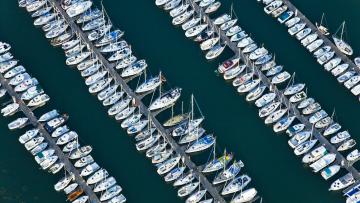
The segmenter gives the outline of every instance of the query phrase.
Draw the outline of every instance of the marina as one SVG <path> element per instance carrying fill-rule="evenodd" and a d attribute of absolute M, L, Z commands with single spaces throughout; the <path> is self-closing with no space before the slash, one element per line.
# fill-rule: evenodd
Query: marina
<path fill-rule="evenodd" d="M 190 158 L 189 153 L 198 153 L 208 149 L 215 145 L 215 139 L 213 135 L 208 135 L 201 137 L 204 132 L 200 133 L 194 131 L 201 122 L 199 122 L 193 129 L 191 125 L 194 120 L 190 119 L 186 122 L 182 121 L 174 121 L 175 128 L 165 129 L 155 117 L 159 113 L 174 105 L 180 96 L 181 92 L 181 88 L 175 88 L 168 91 L 159 96 L 148 108 L 144 105 L 141 99 L 155 90 L 160 85 L 161 89 L 161 81 L 152 85 L 152 80 L 146 81 L 142 84 L 146 86 L 148 82 L 153 87 L 147 90 L 145 94 L 137 94 L 129 87 L 127 83 L 136 77 L 146 69 L 147 65 L 144 60 L 135 61 L 127 58 L 133 57 L 131 49 L 126 46 L 114 52 L 108 60 L 104 57 L 96 46 L 103 46 L 107 45 L 114 46 L 111 38 L 114 37 L 116 41 L 123 36 L 123 31 L 117 30 L 111 32 L 96 43 L 91 42 L 88 36 L 83 31 L 75 22 L 75 20 L 69 17 L 70 8 L 75 5 L 62 5 L 56 1 L 49 1 L 52 5 L 55 11 L 59 12 L 71 29 L 72 34 L 76 32 L 77 38 L 71 39 L 73 36 L 63 30 L 52 41 L 52 46 L 60 45 L 66 50 L 81 47 L 81 43 L 85 43 L 89 51 L 81 51 L 85 46 L 81 48 L 72 56 L 68 56 L 66 64 L 70 66 L 75 64 L 79 70 L 83 71 L 95 65 L 98 61 L 104 69 L 95 71 L 86 78 L 85 83 L 89 88 L 89 93 L 98 93 L 97 97 L 100 101 L 104 100 L 103 105 L 114 99 L 113 106 L 108 110 L 109 116 L 114 111 L 118 112 L 114 119 L 119 120 L 123 120 L 120 127 L 127 128 L 127 134 L 139 133 L 136 137 L 144 137 L 135 145 L 138 151 L 147 150 L 147 154 L 152 150 L 156 150 L 156 153 L 152 160 L 153 163 L 159 162 L 157 171 L 159 175 L 165 175 L 165 181 L 170 177 L 174 176 L 175 183 L 181 180 L 183 182 L 179 186 L 190 182 L 196 177 L 203 189 L 193 193 L 187 198 L 186 202 L 199 201 L 209 193 L 212 198 L 202 200 L 204 201 L 225 202 L 224 197 L 220 194 L 218 189 L 211 184 L 201 170 L 209 166 L 198 167 Z M 238 194 L 235 201 L 240 201 L 253 202 L 259 200 L 256 189 L 252 188 Z M 192 138 L 187 138 L 189 143 L 187 147 L 181 146 L 172 138 L 171 133 L 176 131 L 181 132 L 181 136 L 194 137 Z M 121 108 L 120 112 L 116 110 L 120 104 L 116 103 L 126 93 L 128 99 L 127 108 Z M 183 168 L 180 173 L 175 172 L 179 168 L 173 168 L 181 162 L 189 169 L 188 176 L 184 174 Z M 120 75 L 115 69 L 122 63 L 127 63 L 126 60 L 132 60 Z M 161 141 L 165 144 L 162 150 L 166 148 L 166 144 L 170 144 L 171 150 L 163 152 L 156 149 L 161 145 Z M 155 137 L 150 127 L 154 127 L 158 133 Z M 109 63 L 109 62 L 121 60 L 119 64 Z M 215 149 L 213 149 L 214 157 L 214 161 L 222 161 L 215 158 Z M 149 120 L 139 120 L 142 116 L 146 117 Z M 225 165 L 215 170 L 226 169 Z M 111 77 L 102 79 L 107 73 Z M 117 87 L 121 88 L 120 93 L 116 92 Z M 85 61 L 83 61 L 93 53 L 91 58 Z M 90 1 L 79 2 L 84 5 Z M 131 99 L 133 107 L 128 106 Z M 135 109 L 140 112 L 135 115 Z M 87 11 L 85 9 L 77 15 Z M 158 76 L 162 80 L 163 74 Z M 111 85 L 113 78 L 115 84 Z M 194 98 L 192 97 L 192 106 L 194 102 Z M 161 136 L 163 141 L 158 140 Z M 63 7 L 67 7 L 66 12 Z M 107 26 L 102 22 L 102 26 Z M 154 145 L 157 141 L 158 146 Z M 245 167 L 242 163 L 241 167 Z M 100 27 L 97 29 L 104 29 Z M 149 129 L 144 128 L 148 126 Z"/>
<path fill-rule="evenodd" d="M 305 96 L 298 95 L 305 85 L 298 84 L 294 84 L 294 78 L 295 74 L 291 75 L 285 71 L 273 77 L 271 80 L 267 77 L 262 72 L 270 69 L 276 66 L 274 59 L 271 60 L 272 56 L 262 51 L 257 53 L 255 52 L 264 48 L 249 48 L 254 41 L 249 38 L 245 38 L 238 43 L 233 42 L 239 40 L 230 39 L 228 35 L 217 26 L 222 26 L 227 22 L 231 22 L 231 15 L 224 14 L 214 20 L 205 14 L 203 8 L 192 1 L 187 1 L 198 15 L 203 17 L 204 23 L 207 23 L 210 30 L 204 32 L 214 32 L 217 36 L 211 34 L 203 40 L 209 40 L 218 36 L 224 44 L 228 46 L 235 53 L 234 57 L 229 59 L 219 66 L 219 72 L 224 73 L 224 79 L 228 79 L 226 75 L 237 68 L 241 64 L 234 62 L 238 57 L 248 67 L 249 71 L 256 75 L 259 79 L 250 80 L 240 85 L 237 90 L 239 93 L 250 92 L 247 96 L 248 102 L 250 94 L 258 94 L 257 99 L 261 96 L 264 89 L 257 85 L 260 82 L 271 91 L 268 95 L 272 94 L 277 96 L 265 100 L 265 95 L 258 100 L 264 99 L 262 107 L 270 103 L 276 98 L 287 108 L 274 111 L 278 108 L 269 107 L 272 109 L 265 120 L 265 124 L 277 122 L 274 126 L 274 132 L 281 131 L 289 127 L 295 118 L 301 123 L 297 125 L 303 125 L 300 130 L 297 130 L 293 138 L 300 142 L 290 146 L 297 149 L 293 152 L 297 155 L 305 153 L 315 146 L 316 140 L 329 151 L 329 155 L 324 156 L 324 160 L 321 159 L 310 166 L 316 173 L 330 164 L 335 161 L 338 165 L 333 165 L 339 168 L 342 167 L 350 173 L 355 180 L 359 180 L 360 177 L 357 169 L 352 166 L 352 162 L 348 161 L 340 152 L 343 146 L 350 145 L 344 142 L 342 146 L 336 147 L 326 139 L 318 129 L 324 127 L 318 127 L 314 128 L 314 126 L 322 126 L 321 121 L 326 126 L 330 125 L 329 121 L 322 120 L 327 117 L 327 113 L 320 108 L 308 114 L 313 114 L 310 118 L 303 115 L 294 104 L 301 101 L 305 101 L 306 96 L 306 92 L 301 93 Z M 304 142 L 311 136 L 307 136 L 304 140 L 298 133 L 304 129 L 311 129 L 310 134 L 317 139 L 310 138 L 310 141 Z M 279 90 L 276 85 L 284 82 L 290 79 L 284 91 Z M 252 49 L 249 60 L 247 55 L 242 52 L 248 49 Z M 330 172 L 331 177 L 339 171 L 337 168 L 336 172 Z M 251 54 L 259 55 L 251 60 Z M 305 24 L 299 25 L 297 29 L 302 29 Z M 290 100 L 286 97 L 286 95 L 293 95 Z M 280 126 L 285 126 L 280 130 L 275 130 Z M 324 173 L 326 173 L 324 168 L 322 176 L 326 179 Z M 354 143 L 351 147 L 346 147 L 345 150 L 354 147 Z M 326 119 L 331 121 L 330 116 Z M 350 142 L 357 143 L 350 140 L 346 142 Z M 238 71 L 238 75 L 243 71 Z M 312 105 L 308 102 L 307 106 Z M 284 116 L 287 111 L 287 117 Z M 351 189 L 353 185 L 348 188 Z M 297 97 L 300 99 L 295 99 Z"/>
<path fill-rule="evenodd" d="M 333 76 L 337 77 L 338 82 L 344 85 L 347 89 L 351 90 L 351 93 L 358 97 L 358 78 L 360 73 L 360 68 L 357 64 L 358 57 L 351 60 L 350 58 L 353 53 L 351 46 L 345 49 L 350 49 L 351 53 L 343 51 L 339 48 L 341 44 L 345 44 L 343 39 L 343 35 L 345 23 L 344 21 L 342 25 L 337 32 L 332 35 L 333 40 L 338 40 L 333 42 L 329 39 L 328 35 L 330 34 L 325 26 L 318 22 L 316 26 L 298 9 L 288 0 L 283 0 L 278 2 L 283 2 L 287 9 L 283 10 L 284 14 L 286 13 L 285 10 L 291 11 L 294 15 L 292 19 L 298 18 L 299 20 L 298 24 L 305 23 L 306 29 L 304 26 L 301 32 L 308 29 L 312 32 L 307 32 L 301 39 L 305 38 L 305 36 L 316 35 L 313 42 L 316 38 L 319 43 L 314 49 L 309 49 L 307 45 L 307 47 L 310 52 L 314 52 L 314 56 L 315 56 L 319 59 L 316 55 L 316 50 L 319 50 L 323 48 L 328 47 L 329 49 L 322 54 L 326 53 L 335 52 L 325 62 L 317 62 L 324 66 L 325 70 L 331 72 Z M 336 38 L 336 34 L 341 30 L 341 40 Z M 265 6 L 270 5 L 272 1 L 267 1 Z M 324 13 L 321 20 L 322 23 L 324 15 Z M 289 17 L 287 20 L 292 21 Z M 292 27 L 285 23 L 288 27 Z M 298 40 L 300 35 L 297 35 Z M 357 98 L 360 102 L 360 97 Z M 336 45 L 336 41 L 339 45 Z"/>
<path fill-rule="evenodd" d="M 67 131 L 63 131 L 62 135 L 56 142 L 54 139 L 54 133 L 61 132 L 56 129 L 62 129 L 57 127 L 58 126 L 65 122 L 65 117 L 60 116 L 57 112 L 57 110 L 53 110 L 43 115 L 38 120 L 34 113 L 35 107 L 31 108 L 24 101 L 4 77 L 2 73 L 0 75 L 0 82 L 2 86 L 14 101 L 14 104 L 18 104 L 17 109 L 25 115 L 28 121 L 27 122 L 34 127 L 19 138 L 19 141 L 25 145 L 26 149 L 34 155 L 36 160 L 44 170 L 50 169 L 48 171 L 54 174 L 59 172 L 63 167 L 65 170 L 65 176 L 63 180 L 66 180 L 66 182 L 59 181 L 54 187 L 58 191 L 62 190 L 69 185 L 70 181 L 74 181 L 74 185 L 73 189 L 69 189 L 66 194 L 70 194 L 76 189 L 83 191 L 69 199 L 74 202 L 82 193 L 87 194 L 79 198 L 85 198 L 90 202 L 96 203 L 97 202 L 101 202 L 95 193 L 85 180 L 78 170 L 69 159 L 79 159 L 88 155 L 92 150 L 90 146 L 85 146 L 85 148 L 79 148 L 80 144 L 75 140 L 76 145 L 69 150 L 70 154 L 65 154 L 64 151 L 60 147 L 72 140 L 77 139 L 77 134 L 73 131 L 72 131 L 76 136 L 72 138 L 65 138 Z M 21 73 L 17 76 L 15 76 L 9 81 L 11 82 L 19 80 Z M 58 123 L 57 119 L 63 119 L 62 123 Z M 71 157 L 76 154 L 80 155 L 75 158 Z M 45 150 L 49 146 L 47 150 L 49 153 L 47 156 Z M 83 149 L 90 148 L 89 152 Z M 21 80 L 17 85 L 22 85 Z M 54 126 L 50 125 L 53 120 Z M 37 107 L 43 106 L 46 102 L 44 103 Z M 94 171 L 87 174 L 89 175 L 96 171 Z M 20 126 L 16 128 L 21 128 L 25 126 Z M 62 144 L 58 142 L 62 139 Z M 39 132 L 40 136 L 36 137 Z M 51 155 L 56 154 L 56 157 Z M 40 122 L 47 122 L 44 124 Z"/>
<path fill-rule="evenodd" d="M 148 65 L 146 79 L 155 78 L 159 75 L 159 69 L 168 82 L 162 84 L 162 93 L 173 87 L 182 87 L 181 96 L 176 105 L 155 115 L 160 122 L 165 124 L 169 116 L 176 115 L 180 112 L 189 112 L 190 95 L 194 93 L 203 113 L 193 118 L 206 117 L 200 127 L 206 130 L 204 135 L 213 134 L 216 138 L 217 145 L 226 146 L 226 151 L 233 152 L 237 161 L 241 158 L 245 165 L 239 175 L 248 174 L 252 179 L 247 188 L 255 186 L 261 191 L 261 195 L 266 202 L 285 202 L 291 199 L 294 203 L 323 201 L 332 202 L 342 202 L 345 198 L 338 192 L 327 192 L 331 183 L 348 172 L 342 168 L 336 175 L 324 181 L 321 170 L 315 175 L 309 165 L 302 163 L 302 159 L 292 153 L 288 144 L 289 137 L 284 133 L 273 133 L 273 126 L 264 125 L 265 118 L 259 120 L 258 111 L 253 104 L 258 96 L 255 94 L 240 96 L 234 90 L 230 79 L 226 83 L 221 79 L 224 75 L 213 72 L 216 66 L 234 55 L 227 46 L 221 55 L 209 61 L 198 45 L 185 37 L 183 32 L 173 28 L 167 12 L 161 11 L 153 2 L 129 2 L 103 1 L 104 5 L 113 25 L 119 25 L 126 35 L 117 41 L 126 40 L 138 60 L 145 59 Z M 85 90 L 89 87 L 84 82 L 91 72 L 85 71 L 78 71 L 76 66 L 66 66 L 62 50 L 50 46 L 41 29 L 33 27 L 33 21 L 23 9 L 18 9 L 16 3 L 1 4 L 15 13 L 10 13 L 5 10 L 3 14 L 12 18 L 14 24 L 19 25 L 28 34 L 26 38 L 15 31 L 9 22 L 0 22 L 7 27 L 0 35 L 2 39 L 11 43 L 14 52 L 26 67 L 35 67 L 30 70 L 44 86 L 46 92 L 51 96 L 50 109 L 60 107 L 71 116 L 70 125 L 74 127 L 85 143 L 91 144 L 96 150 L 93 154 L 99 164 L 106 166 L 113 176 L 120 180 L 128 201 L 135 202 L 183 202 L 187 198 L 177 198 L 178 187 L 169 187 L 168 177 L 158 175 L 153 163 L 162 157 L 144 159 L 145 152 L 138 152 L 134 144 L 138 142 L 138 134 L 127 134 L 130 130 L 121 128 L 122 119 L 114 123 L 114 116 L 104 116 L 111 106 L 103 106 L 105 99 L 99 102 L 97 94 L 90 94 Z M 313 96 L 323 109 L 348 132 L 357 141 L 358 130 L 352 121 L 357 114 L 356 105 L 358 101 L 351 96 L 331 77 L 323 75 L 322 69 L 316 67 L 316 60 L 281 28 L 277 26 L 277 21 L 266 15 L 259 4 L 250 0 L 234 4 L 239 25 L 259 45 L 263 43 L 272 55 L 276 52 L 276 62 L 284 65 L 282 69 L 291 73 L 296 72 L 296 82 L 305 82 L 306 86 L 303 90 L 308 97 Z M 55 202 L 64 202 L 64 194 L 46 190 L 46 186 L 52 186 L 60 177 L 45 174 L 35 166 L 32 158 L 22 145 L 17 144 L 20 131 L 8 131 L 7 125 L 12 119 L 2 117 L 1 134 L 4 134 L 2 147 L 14 156 L 13 162 L 3 155 L 1 159 L 6 161 L 2 175 L 4 182 L 0 187 L 7 190 L 1 199 L 7 201 L 5 197 L 32 202 L 51 200 Z M 329 28 L 333 31 L 340 22 L 334 22 L 333 7 L 337 2 L 322 6 L 315 2 L 313 11 L 309 2 L 300 3 L 296 0 L 292 2 L 315 23 L 322 11 L 326 11 Z M 347 20 L 352 45 L 356 54 L 356 39 L 352 37 L 357 32 L 349 16 L 353 11 L 346 6 L 347 14 L 342 17 Z M 130 79 L 127 84 L 135 91 L 143 82 L 144 72 L 139 78 Z M 200 166 L 209 154 L 209 153 L 191 154 L 192 161 Z M 159 89 L 143 97 L 142 101 L 148 107 L 157 97 Z M 221 2 L 221 8 L 210 18 L 215 19 L 219 15 L 230 10 L 230 2 Z M 23 165 L 31 166 L 26 169 L 15 167 L 15 162 L 23 157 Z M 20 187 L 29 187 L 30 181 L 39 183 L 26 191 Z M 27 52 L 27 47 L 36 47 L 37 51 Z M 18 173 L 11 183 L 6 176 L 14 177 L 13 173 Z M 334 133 L 325 137 L 332 143 Z M 100 1 L 93 0 L 101 12 Z M 216 154 L 221 154 L 223 149 L 216 147 Z M 39 109 L 34 112 L 41 115 L 45 109 Z M 34 175 L 30 177 L 24 177 L 26 171 Z M 139 13 L 145 13 L 147 18 L 139 17 Z M 146 30 L 154 30 L 145 35 L 141 34 Z M 267 24 L 267 34 L 261 34 Z M 336 106 L 336 112 L 334 117 L 331 110 Z M 16 197 L 15 187 L 19 187 L 19 193 Z M 340 152 L 346 157 L 350 151 Z M 315 67 L 312 72 L 304 67 Z M 320 84 L 315 78 L 324 78 Z M 171 148 L 167 145 L 165 156 Z M 281 85 L 278 89 L 283 89 L 287 83 Z M 120 86 L 116 92 L 120 94 L 122 90 Z M 106 59 L 111 55 L 102 53 Z M 275 68 L 272 74 L 280 73 Z M 355 162 L 354 167 L 358 167 L 360 162 Z M 296 117 L 292 124 L 298 124 Z M 183 138 L 174 137 L 177 142 Z M 208 181 L 214 181 L 211 174 Z M 293 187 L 282 188 L 285 184 Z M 266 87 L 262 95 L 269 91 Z M 144 116 L 139 120 L 149 120 Z M 313 149 L 318 147 L 318 140 Z M 181 99 L 185 105 L 182 109 Z M 88 23 L 80 23 L 80 27 Z M 105 70 L 102 66 L 97 70 Z M 115 83 L 113 79 L 109 87 Z M 120 100 L 128 95 L 125 93 Z M 137 195 L 141 190 L 143 195 Z M 250 79 L 252 73 L 248 71 Z M 206 197 L 211 197 L 207 192 Z M 138 114 L 137 108 L 134 113 Z M 130 101 L 131 106 L 135 105 Z M 117 70 L 121 74 L 121 69 Z"/>

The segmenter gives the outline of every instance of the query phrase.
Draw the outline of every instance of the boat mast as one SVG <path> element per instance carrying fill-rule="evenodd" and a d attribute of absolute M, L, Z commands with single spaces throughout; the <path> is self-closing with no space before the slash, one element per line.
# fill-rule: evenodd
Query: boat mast
<path fill-rule="evenodd" d="M 345 24 L 345 20 L 342 24 L 341 34 L 340 38 L 342 42 L 343 40 L 343 35 Z"/>

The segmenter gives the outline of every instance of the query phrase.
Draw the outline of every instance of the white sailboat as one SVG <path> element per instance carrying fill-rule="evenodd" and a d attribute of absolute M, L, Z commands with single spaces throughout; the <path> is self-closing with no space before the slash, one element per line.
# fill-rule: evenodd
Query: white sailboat
<path fill-rule="evenodd" d="M 351 46 L 346 42 L 343 40 L 343 36 L 345 27 L 345 20 L 338 29 L 337 31 L 332 37 L 336 46 L 337 46 L 340 51 L 347 55 L 351 56 L 353 54 L 353 50 Z M 337 35 L 337 34 L 340 29 L 341 27 L 341 32 L 340 39 Z"/>
<path fill-rule="evenodd" d="M 323 25 L 323 21 L 325 17 L 325 13 L 323 13 L 321 19 L 320 24 L 316 22 L 316 24 L 315 22 L 317 28 L 322 34 L 326 35 L 326 36 L 330 34 L 328 30 L 328 28 Z"/>

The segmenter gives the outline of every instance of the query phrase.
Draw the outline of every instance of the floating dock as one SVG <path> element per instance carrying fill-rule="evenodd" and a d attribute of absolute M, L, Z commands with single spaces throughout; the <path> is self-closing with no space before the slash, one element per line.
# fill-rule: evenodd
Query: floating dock
<path fill-rule="evenodd" d="M 283 93 L 283 92 L 276 87 L 276 85 L 273 85 L 269 79 L 261 72 L 260 68 L 251 63 L 238 47 L 236 43 L 232 42 L 229 37 L 227 37 L 225 32 L 221 31 L 221 29 L 213 23 L 212 19 L 206 14 L 204 13 L 203 9 L 194 2 L 194 0 L 186 0 L 192 7 L 198 15 L 203 17 L 210 28 L 212 28 L 218 35 L 225 44 L 235 53 L 235 57 L 239 57 L 249 69 L 253 70 L 257 76 L 268 89 L 274 92 L 279 100 L 285 106 L 289 109 L 289 113 L 294 116 L 309 129 L 312 129 L 312 125 L 305 116 L 301 114 L 294 104 L 291 103 Z M 360 175 L 358 170 L 351 165 L 354 164 L 348 161 L 341 153 L 337 151 L 336 147 L 329 142 L 320 132 L 320 131 L 314 128 L 313 135 L 318 141 L 322 145 L 324 145 L 329 152 L 336 154 L 336 162 L 340 165 L 350 173 L 351 173 L 356 181 L 354 185 L 360 183 Z M 327 42 L 328 43 L 332 44 L 334 50 L 336 50 L 339 55 L 343 57 L 345 62 L 349 62 L 350 66 L 355 66 L 348 57 L 341 53 L 329 39 L 322 35 L 318 35 L 326 38 Z M 285 0 L 284 2 L 289 2 Z M 293 5 L 292 7 L 296 9 Z M 308 19 L 307 21 L 311 23 Z M 352 186 L 348 187 L 351 188 Z"/>
<path fill-rule="evenodd" d="M 195 163 L 191 161 L 190 156 L 186 154 L 184 148 L 177 144 L 170 134 L 154 116 L 161 111 L 155 112 L 150 112 L 141 100 L 142 96 L 135 94 L 133 90 L 128 86 L 127 81 L 123 79 L 115 69 L 115 64 L 110 64 L 103 56 L 100 52 L 94 45 L 91 41 L 89 41 L 87 36 L 78 26 L 73 19 L 69 17 L 65 11 L 61 6 L 59 1 L 55 0 L 48 0 L 53 5 L 54 9 L 60 13 L 71 28 L 82 40 L 84 42 L 87 44 L 89 50 L 93 52 L 94 54 L 110 74 L 114 79 L 116 84 L 117 84 L 123 88 L 123 91 L 133 98 L 138 105 L 140 111 L 143 115 L 151 120 L 161 135 L 170 145 L 176 154 L 180 155 L 184 163 L 195 175 L 199 180 L 202 186 L 213 198 L 215 203 L 224 203 L 226 202 L 220 194 L 218 189 L 212 185 L 205 175 L 201 172 L 199 167 Z"/>
<path fill-rule="evenodd" d="M 56 154 L 61 162 L 64 163 L 64 169 L 68 172 L 73 174 L 76 180 L 74 180 L 85 193 L 89 197 L 88 201 L 91 203 L 100 203 L 99 198 L 95 194 L 90 186 L 86 184 L 86 182 L 83 178 L 78 171 L 70 161 L 67 155 L 65 155 L 48 132 L 47 132 L 42 124 L 38 120 L 35 116 L 33 112 L 24 102 L 20 97 L 8 83 L 8 81 L 4 78 L 2 74 L 0 74 L 0 82 L 5 89 L 6 89 L 8 94 L 15 100 L 15 102 L 19 104 L 19 108 L 29 120 L 30 124 L 35 128 L 38 128 L 40 133 L 44 137 L 50 148 L 54 149 Z"/>
<path fill-rule="evenodd" d="M 346 55 L 340 51 L 337 47 L 330 39 L 320 32 L 314 24 L 301 12 L 288 0 L 282 0 L 288 7 L 288 9 L 293 11 L 297 17 L 299 17 L 301 20 L 302 21 L 306 23 L 307 25 L 313 32 L 318 34 L 319 38 L 323 40 L 324 41 L 324 45 L 326 45 L 330 46 L 332 50 L 336 53 L 336 56 L 342 59 L 342 61 L 348 64 L 349 64 L 349 68 L 351 68 L 359 74 L 360 74 L 360 68 L 354 64 L 354 62 Z"/>

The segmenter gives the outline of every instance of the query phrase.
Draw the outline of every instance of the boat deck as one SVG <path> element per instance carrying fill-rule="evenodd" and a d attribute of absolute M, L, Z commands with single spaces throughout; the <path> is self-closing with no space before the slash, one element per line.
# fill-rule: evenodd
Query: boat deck
<path fill-rule="evenodd" d="M 138 106 L 141 113 L 146 117 L 151 119 L 155 126 L 162 136 L 168 142 L 175 152 L 177 154 L 181 156 L 184 163 L 195 175 L 199 180 L 203 188 L 207 190 L 208 192 L 213 198 L 215 203 L 224 203 L 226 202 L 219 192 L 217 188 L 212 185 L 204 174 L 200 171 L 195 163 L 191 160 L 190 156 L 186 154 L 184 149 L 176 142 L 168 132 L 156 118 L 155 115 L 162 111 L 150 112 L 141 100 L 144 95 L 138 95 L 128 86 L 127 81 L 122 78 L 115 68 L 115 64 L 109 63 L 91 41 L 89 41 L 87 36 L 75 22 L 74 19 L 70 18 L 61 6 L 59 1 L 55 0 L 49 0 L 60 14 L 61 14 L 74 32 L 86 43 L 88 47 L 100 61 L 109 73 L 114 79 L 116 84 L 122 86 L 124 92 L 133 98 Z"/>
<path fill-rule="evenodd" d="M 276 93 L 278 100 L 282 102 L 289 110 L 290 114 L 294 115 L 301 123 L 305 124 L 307 129 L 312 129 L 312 125 L 305 116 L 302 115 L 296 107 L 296 106 L 291 103 L 283 93 L 281 90 L 277 89 L 277 87 L 271 83 L 270 79 L 265 76 L 260 70 L 260 68 L 256 66 L 249 60 L 247 58 L 237 46 L 237 44 L 231 41 L 229 37 L 227 37 L 225 32 L 221 31 L 221 29 L 213 23 L 212 19 L 207 15 L 204 12 L 193 0 L 186 0 L 193 8 L 197 14 L 203 17 L 210 27 L 214 29 L 216 33 L 220 36 L 221 40 L 235 53 L 236 57 L 240 57 L 250 70 L 254 70 L 256 75 L 260 78 L 263 84 L 269 89 Z M 336 154 L 336 162 L 349 172 L 352 173 L 353 177 L 357 180 L 357 183 L 360 183 L 360 175 L 358 170 L 352 166 L 353 163 L 348 162 L 344 156 L 339 152 L 338 152 L 336 147 L 331 144 L 317 129 L 314 129 L 313 136 L 318 140 L 321 145 L 324 145 L 329 152 Z M 329 39 L 324 36 L 319 34 L 321 36 L 324 38 L 324 42 L 332 45 L 333 49 L 337 51 L 336 53 L 343 58 L 344 61 L 352 65 L 350 66 L 355 66 L 348 57 L 341 53 Z M 295 8 L 289 1 L 285 0 L 283 1 L 286 2 L 290 5 L 289 8 Z M 307 21 L 307 23 L 311 23 L 306 17 L 299 12 L 299 16 L 303 16 Z M 312 30 L 315 25 L 311 24 L 313 26 Z"/>
<path fill-rule="evenodd" d="M 288 7 L 288 9 L 293 11 L 296 15 L 298 17 L 304 22 L 308 25 L 306 26 L 309 27 L 312 31 L 313 32 L 318 34 L 319 38 L 323 40 L 324 41 L 324 45 L 326 45 L 330 46 L 333 51 L 335 51 L 337 57 L 341 58 L 343 62 L 349 64 L 349 68 L 351 68 L 359 74 L 360 74 L 360 68 L 354 64 L 354 63 L 348 56 L 341 52 L 333 42 L 326 36 L 319 31 L 315 25 L 288 0 L 282 0 Z"/>
<path fill-rule="evenodd" d="M 69 160 L 67 155 L 65 155 L 48 132 L 47 132 L 42 124 L 38 120 L 35 116 L 33 112 L 24 102 L 20 97 L 8 83 L 8 81 L 4 78 L 2 74 L 0 74 L 0 82 L 4 88 L 6 88 L 7 92 L 20 106 L 19 108 L 29 120 L 29 123 L 36 128 L 38 128 L 40 133 L 45 139 L 45 140 L 52 149 L 54 149 L 56 154 L 61 162 L 64 163 L 64 169 L 68 172 L 74 174 L 75 180 L 74 180 L 83 190 L 89 198 L 88 202 L 95 203 L 100 203 L 100 201 L 93 191 L 91 187 L 87 185 L 85 180 L 81 177 L 79 172 Z"/>

